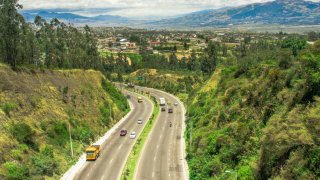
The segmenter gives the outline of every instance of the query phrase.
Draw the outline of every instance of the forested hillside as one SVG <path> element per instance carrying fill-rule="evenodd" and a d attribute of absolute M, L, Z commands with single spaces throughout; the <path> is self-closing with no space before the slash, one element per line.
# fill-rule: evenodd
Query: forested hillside
<path fill-rule="evenodd" d="M 59 21 L 58 19 L 53 19 L 49 22 L 47 22 L 39 16 L 35 18 L 34 23 L 27 23 L 23 17 L 17 11 L 23 7 L 17 3 L 17 0 L 4 0 L 0 5 L 0 61 L 11 65 L 15 69 L 20 66 L 25 66 L 35 68 L 80 68 L 87 69 L 92 68 L 101 70 L 101 60 L 97 51 L 96 42 L 90 28 L 86 26 L 82 29 L 78 29 Z"/>
<path fill-rule="evenodd" d="M 190 172 L 190 179 L 220 179 L 233 178 L 237 175 L 239 179 L 318 179 L 320 175 L 320 63 L 320 41 L 316 42 L 313 46 L 307 46 L 305 42 L 296 38 L 289 38 L 281 43 L 272 44 L 267 42 L 243 47 L 240 53 L 236 53 L 236 59 L 223 59 L 211 78 L 203 88 L 196 92 L 194 97 L 190 100 L 188 110 L 187 131 L 186 135 L 188 139 L 187 156 Z"/>

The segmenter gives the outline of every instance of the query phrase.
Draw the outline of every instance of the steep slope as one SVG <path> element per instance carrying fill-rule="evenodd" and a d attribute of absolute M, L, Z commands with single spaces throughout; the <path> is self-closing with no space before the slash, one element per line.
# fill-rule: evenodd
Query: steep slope
<path fill-rule="evenodd" d="M 197 13 L 174 19 L 163 20 L 153 23 L 154 24 L 164 25 L 169 26 L 191 26 L 195 27 L 216 26 L 226 26 L 231 24 L 235 25 L 252 24 L 286 24 L 291 25 L 312 24 L 310 25 L 320 24 L 320 2 L 315 2 L 300 0 L 276 0 L 271 2 L 263 3 L 253 4 L 245 6 L 218 10 L 213 10 L 209 12 L 197 14 Z"/>
<path fill-rule="evenodd" d="M 237 172 L 238 179 L 316 179 L 320 177 L 320 81 L 320 41 L 314 47 L 303 52 L 287 66 L 282 66 L 282 59 L 289 60 L 281 54 L 271 53 L 267 56 L 255 54 L 251 57 L 245 57 L 252 64 L 246 68 L 240 68 L 247 63 L 243 62 L 239 65 L 218 68 L 209 81 L 192 98 L 188 109 L 189 119 L 187 123 L 188 151 L 187 157 L 190 171 L 190 179 L 226 179 L 234 177 Z M 254 62 L 256 56 L 258 61 Z"/>
<path fill-rule="evenodd" d="M 58 178 L 78 157 L 83 152 L 85 147 L 96 138 L 103 134 L 124 115 L 128 108 L 126 100 L 104 77 L 100 72 L 90 70 L 86 71 L 82 70 L 55 71 L 47 70 L 40 71 L 36 70 L 28 70 L 12 71 L 9 67 L 0 64 L 0 140 L 0 179 L 34 179 L 48 177 L 53 177 Z M 68 126 L 70 125 L 73 142 L 74 158 L 71 158 Z"/>

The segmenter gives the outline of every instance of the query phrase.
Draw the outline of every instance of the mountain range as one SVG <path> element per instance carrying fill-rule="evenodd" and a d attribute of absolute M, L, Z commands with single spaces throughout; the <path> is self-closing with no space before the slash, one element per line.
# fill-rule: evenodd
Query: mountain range
<path fill-rule="evenodd" d="M 69 23 L 76 24 L 105 25 L 116 25 L 114 24 L 122 25 L 126 25 L 132 21 L 128 18 L 119 16 L 109 15 L 101 15 L 89 17 L 90 16 L 84 16 L 76 14 L 72 11 L 65 9 L 38 9 L 34 10 L 22 10 L 21 13 L 25 18 L 27 22 L 33 22 L 36 16 L 40 16 L 44 19 L 48 21 L 49 21 L 54 18 L 56 18 L 62 21 Z"/>
<path fill-rule="evenodd" d="M 259 3 L 238 7 L 227 8 L 215 10 L 203 11 L 200 13 L 193 13 L 182 17 L 162 20 L 153 22 L 150 24 L 152 25 L 169 26 L 167 27 L 175 26 L 198 27 L 208 27 L 237 25 L 250 24 L 273 24 L 296 25 L 316 25 L 320 24 L 320 2 L 315 2 L 300 0 L 276 0 L 271 2 L 263 3 Z"/>
<path fill-rule="evenodd" d="M 227 7 L 220 9 L 208 9 L 174 17 L 160 20 L 146 21 L 137 20 L 119 16 L 109 15 L 101 15 L 90 17 L 75 14 L 73 11 L 63 10 L 25 10 L 21 11 L 22 15 L 29 21 L 34 21 L 35 16 L 39 15 L 45 19 L 49 20 L 50 19 L 55 18 L 75 24 L 87 24 L 99 26 L 125 26 L 136 25 L 146 27 L 225 27 L 233 25 L 267 25 L 271 24 L 275 25 L 279 24 L 284 25 L 320 25 L 320 2 L 315 2 L 300 0 L 277 0 L 269 2 L 263 3 L 258 3 L 237 7 Z"/>

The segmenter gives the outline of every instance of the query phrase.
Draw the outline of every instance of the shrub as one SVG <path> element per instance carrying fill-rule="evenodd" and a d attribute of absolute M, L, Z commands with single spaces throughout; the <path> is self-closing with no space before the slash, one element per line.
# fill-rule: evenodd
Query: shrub
<path fill-rule="evenodd" d="M 51 125 L 48 127 L 46 131 L 48 135 L 51 139 L 51 142 L 58 145 L 62 145 L 63 146 L 68 141 L 69 135 L 66 123 L 64 122 L 57 122 L 53 121 Z"/>
<path fill-rule="evenodd" d="M 23 122 L 21 122 L 11 125 L 10 129 L 9 129 L 11 134 L 21 143 L 23 143 L 27 144 L 27 145 L 35 148 L 35 143 L 33 137 L 35 133 L 29 125 Z"/>
<path fill-rule="evenodd" d="M 4 177 L 5 175 L 6 179 L 15 180 L 23 180 L 30 179 L 29 176 L 29 171 L 27 166 L 19 164 L 15 162 L 5 162 L 7 163 L 3 164 L 4 172 Z"/>
<path fill-rule="evenodd" d="M 0 106 L 1 108 L 5 113 L 9 118 L 10 116 L 10 112 L 16 109 L 17 107 L 17 105 L 15 103 L 7 102 L 5 103 L 4 103 Z"/>
<path fill-rule="evenodd" d="M 254 175 L 250 166 L 241 166 L 239 170 L 237 171 L 239 179 L 242 180 L 254 180 Z"/>
<path fill-rule="evenodd" d="M 33 157 L 32 159 L 32 163 L 34 167 L 34 173 L 38 175 L 42 175 L 53 176 L 53 175 L 57 168 L 57 164 L 55 161 L 53 151 L 51 147 L 46 146 L 41 152 L 39 155 Z"/>

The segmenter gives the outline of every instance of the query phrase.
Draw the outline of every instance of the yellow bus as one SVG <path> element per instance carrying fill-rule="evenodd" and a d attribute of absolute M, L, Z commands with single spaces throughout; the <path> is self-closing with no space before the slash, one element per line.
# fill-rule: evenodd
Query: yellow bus
<path fill-rule="evenodd" d="M 92 145 L 86 148 L 86 160 L 88 161 L 92 160 L 96 160 L 100 155 L 101 147 L 100 145 Z"/>

